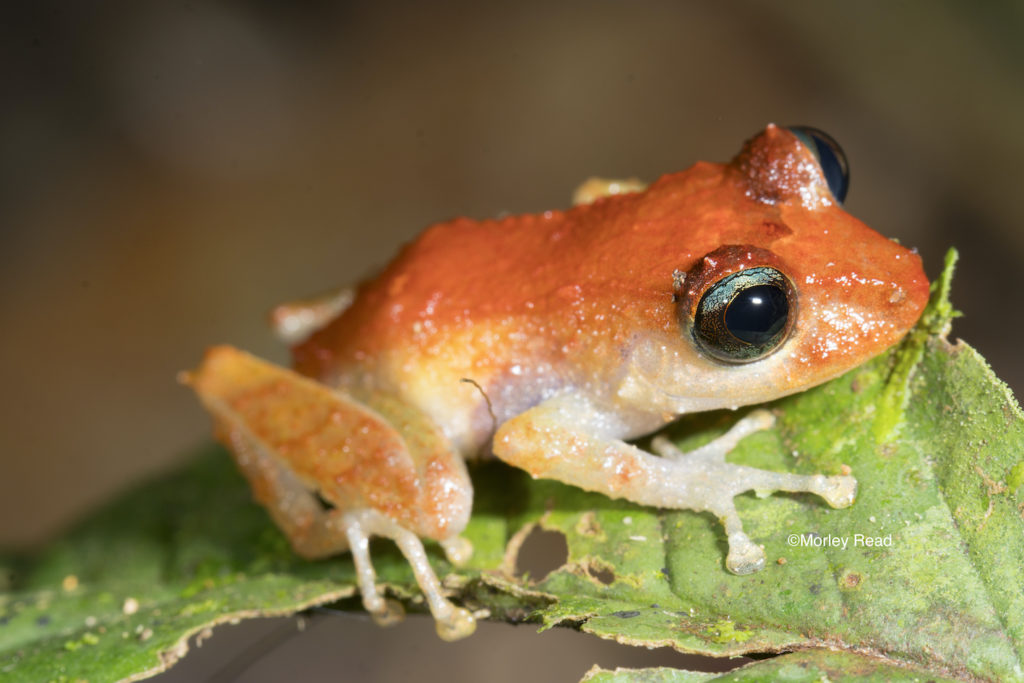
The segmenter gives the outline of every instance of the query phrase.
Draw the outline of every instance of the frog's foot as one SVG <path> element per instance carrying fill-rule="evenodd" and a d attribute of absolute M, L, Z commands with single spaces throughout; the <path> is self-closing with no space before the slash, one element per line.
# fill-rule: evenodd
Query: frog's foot
<path fill-rule="evenodd" d="M 652 441 L 652 449 L 662 457 L 674 460 L 686 459 L 691 460 L 695 458 L 714 460 L 724 462 L 725 455 L 736 447 L 739 441 L 751 434 L 771 428 L 775 422 L 775 418 L 769 411 L 762 409 L 753 411 L 735 423 L 726 433 L 707 444 L 692 451 L 684 452 L 680 450 L 664 436 L 657 436 Z"/>
<path fill-rule="evenodd" d="M 464 566 L 468 562 L 472 555 L 473 549 L 472 543 L 467 539 L 460 536 L 454 536 L 439 542 L 446 555 L 447 559 L 454 565 L 458 567 Z"/>
<path fill-rule="evenodd" d="M 774 417 L 766 410 L 755 410 L 740 420 L 725 434 L 706 445 L 689 452 L 682 452 L 663 436 L 656 437 L 652 442 L 652 449 L 663 457 L 687 466 L 694 473 L 692 477 L 711 484 L 705 487 L 697 486 L 690 491 L 691 504 L 710 511 L 717 515 L 724 525 L 729 545 L 726 567 L 733 573 L 743 575 L 760 570 L 765 565 L 765 554 L 762 548 L 751 541 L 744 531 L 733 502 L 733 496 L 748 490 L 810 492 L 819 495 L 832 507 L 840 508 L 852 505 L 856 492 L 856 480 L 850 476 L 801 475 L 775 472 L 726 463 L 725 457 L 741 439 L 755 432 L 769 428 L 774 424 Z"/>
<path fill-rule="evenodd" d="M 370 509 L 348 511 L 341 515 L 339 521 L 349 541 L 349 547 L 357 569 L 358 581 L 365 607 L 382 626 L 392 623 L 402 615 L 395 612 L 395 606 L 401 611 L 401 606 L 381 598 L 377 591 L 375 572 L 369 559 L 369 536 L 387 537 L 396 543 L 410 565 L 436 622 L 437 633 L 444 640 L 457 640 L 473 633 L 476 626 L 474 617 L 468 610 L 455 606 L 443 596 L 440 583 L 429 563 L 421 541 L 417 536 L 380 513 Z"/>
<path fill-rule="evenodd" d="M 706 445 L 688 452 L 681 451 L 664 436 L 659 436 L 652 440 L 652 449 L 664 458 L 678 462 L 685 461 L 690 467 L 709 468 L 708 476 L 722 476 L 735 481 L 737 486 L 745 486 L 737 492 L 752 490 L 770 492 L 776 490 L 813 493 L 824 499 L 833 508 L 844 508 L 849 506 L 855 501 L 857 485 L 856 479 L 848 475 L 801 475 L 769 471 L 726 463 L 725 456 L 745 437 L 774 425 L 774 416 L 766 410 L 755 410 L 737 422 L 729 431 Z"/>

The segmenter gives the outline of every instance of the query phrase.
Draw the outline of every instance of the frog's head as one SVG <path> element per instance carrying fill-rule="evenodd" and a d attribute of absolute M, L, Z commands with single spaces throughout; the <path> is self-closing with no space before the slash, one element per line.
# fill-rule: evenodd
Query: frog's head
<path fill-rule="evenodd" d="M 928 282 L 917 253 L 875 232 L 842 210 L 839 199 L 845 192 L 845 162 L 837 146 L 819 131 L 798 131 L 809 143 L 787 130 L 772 126 L 748 143 L 739 156 L 723 170 L 724 183 L 736 187 L 728 240 L 676 271 L 674 285 L 679 337 L 670 344 L 639 344 L 633 359 L 635 368 L 681 412 L 757 403 L 802 390 L 837 376 L 884 351 L 901 339 L 919 318 L 928 299 Z M 827 153 L 814 154 L 807 144 L 825 144 Z"/>

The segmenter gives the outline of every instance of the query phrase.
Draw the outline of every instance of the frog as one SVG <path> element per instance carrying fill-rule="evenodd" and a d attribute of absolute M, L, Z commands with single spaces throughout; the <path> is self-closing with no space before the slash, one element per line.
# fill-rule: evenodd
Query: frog
<path fill-rule="evenodd" d="M 480 614 L 453 603 L 432 566 L 423 541 L 435 542 L 455 567 L 468 561 L 473 548 L 462 536 L 474 503 L 466 462 L 491 456 L 528 473 L 651 508 L 708 513 L 720 520 L 728 547 L 723 568 L 739 576 L 765 568 L 765 549 L 746 534 L 733 499 L 747 491 L 808 493 L 801 504 L 844 508 L 855 501 L 857 482 L 851 470 L 812 474 L 770 471 L 726 461 L 726 455 L 746 436 L 773 426 L 774 412 L 754 408 L 720 437 L 686 453 L 659 435 L 646 451 L 631 442 L 693 412 L 756 406 L 819 385 L 867 361 L 898 342 L 919 319 L 930 286 L 917 252 L 879 234 L 843 210 L 849 175 L 845 155 L 834 140 L 818 129 L 767 125 L 728 163 L 701 162 L 652 182 L 590 180 L 567 209 L 481 220 L 458 218 L 429 226 L 378 273 L 356 286 L 278 307 L 272 314 L 273 327 L 292 347 L 293 367 L 278 366 L 226 344 L 208 349 L 199 367 L 182 378 L 196 392 L 255 495 L 300 556 L 313 559 L 351 552 L 362 605 L 382 625 L 400 620 L 404 609 L 378 587 L 368 540 L 390 538 L 406 558 L 441 637 L 451 641 L 472 634 Z"/>

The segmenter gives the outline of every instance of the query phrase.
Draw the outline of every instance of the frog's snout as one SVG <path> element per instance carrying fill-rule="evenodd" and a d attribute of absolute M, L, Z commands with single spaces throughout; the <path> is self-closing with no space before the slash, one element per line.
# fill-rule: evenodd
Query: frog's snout
<path fill-rule="evenodd" d="M 929 282 L 924 272 L 922 262 L 916 251 L 907 250 L 900 260 L 904 262 L 903 267 L 894 273 L 892 288 L 884 302 L 897 322 L 897 326 L 905 332 L 914 326 L 923 312 L 929 298 L 930 291 Z"/>

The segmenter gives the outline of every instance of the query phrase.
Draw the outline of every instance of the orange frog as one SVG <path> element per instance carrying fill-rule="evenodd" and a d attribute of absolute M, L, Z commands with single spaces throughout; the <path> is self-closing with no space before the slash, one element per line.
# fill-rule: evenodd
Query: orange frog
<path fill-rule="evenodd" d="M 369 536 L 392 538 L 409 561 L 444 639 L 464 637 L 476 628 L 472 613 L 447 601 L 420 539 L 435 539 L 455 564 L 469 556 L 469 544 L 459 537 L 470 516 L 473 495 L 463 458 L 491 454 L 532 474 L 649 506 L 711 512 L 723 522 L 729 549 L 724 565 L 738 575 L 764 567 L 765 552 L 744 533 L 732 499 L 749 490 L 808 491 L 837 508 L 852 504 L 857 484 L 851 475 L 799 475 L 730 464 L 724 457 L 741 438 L 772 424 L 771 414 L 757 409 L 712 443 L 687 454 L 656 438 L 652 455 L 626 442 L 658 429 L 681 414 L 764 402 L 817 385 L 867 360 L 898 341 L 920 317 L 929 288 L 918 254 L 883 237 L 841 210 L 847 177 L 845 159 L 833 140 L 816 129 L 767 127 L 730 164 L 701 163 L 644 187 L 636 181 L 587 183 L 570 210 L 481 221 L 462 218 L 431 226 L 378 275 L 352 291 L 280 307 L 273 315 L 280 333 L 294 343 L 295 370 L 278 367 L 227 346 L 210 349 L 199 369 L 187 375 L 260 501 L 304 558 L 352 552 L 364 605 L 382 624 L 401 616 L 401 606 L 379 595 L 368 551 Z"/>

